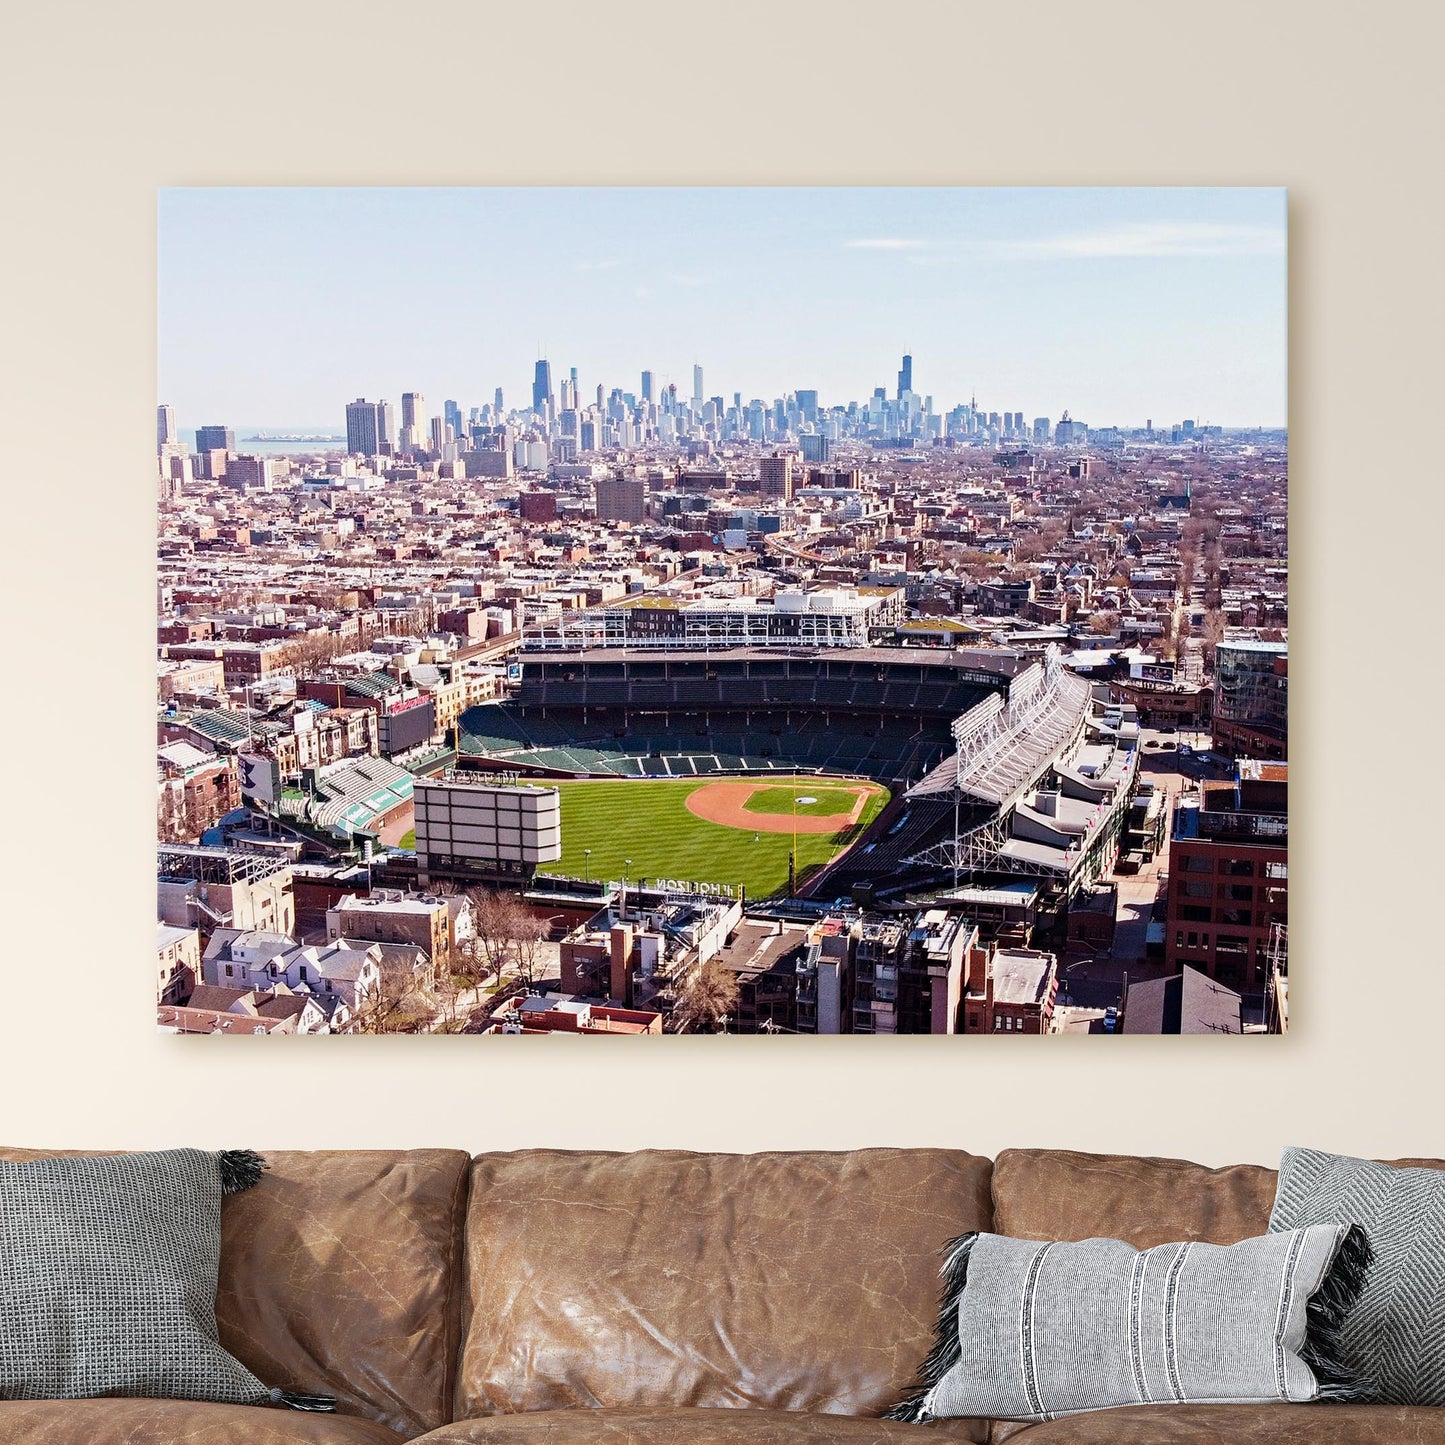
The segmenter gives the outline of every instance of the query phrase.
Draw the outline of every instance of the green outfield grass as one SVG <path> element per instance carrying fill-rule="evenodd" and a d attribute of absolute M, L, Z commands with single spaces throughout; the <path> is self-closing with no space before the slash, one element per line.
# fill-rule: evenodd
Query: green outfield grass
<path fill-rule="evenodd" d="M 554 867 L 566 874 L 619 881 L 629 858 L 628 877 L 634 882 L 666 877 L 744 886 L 749 897 L 761 897 L 786 886 L 792 834 L 748 831 L 705 822 L 686 810 L 687 796 L 714 779 L 678 781 L 561 781 L 563 857 Z M 838 834 L 798 834 L 798 871 L 826 863 L 877 816 L 890 797 L 884 787 L 866 802 L 857 827 Z M 816 776 L 793 779 L 770 778 L 768 793 L 781 795 L 782 805 L 765 811 L 791 813 L 793 797 L 807 795 L 823 798 L 828 791 Z M 816 807 L 824 814 L 848 810 L 853 798 L 845 793 L 843 803 Z"/>
<path fill-rule="evenodd" d="M 843 789 L 820 787 L 805 779 L 795 786 L 767 787 L 752 794 L 744 805 L 746 811 L 762 814 L 792 816 L 796 798 L 807 797 L 814 799 L 812 803 L 796 805 L 797 816 L 828 816 L 850 812 L 856 800 L 854 793 Z"/>
<path fill-rule="evenodd" d="M 415 850 L 415 830 L 413 829 L 404 834 L 397 845 L 401 849 Z"/>

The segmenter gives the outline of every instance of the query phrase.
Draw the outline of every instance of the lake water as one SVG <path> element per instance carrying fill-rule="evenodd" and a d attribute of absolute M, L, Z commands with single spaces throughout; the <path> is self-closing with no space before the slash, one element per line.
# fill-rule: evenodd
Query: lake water
<path fill-rule="evenodd" d="M 234 427 L 236 451 L 240 454 L 269 456 L 286 455 L 317 455 L 329 452 L 344 452 L 346 444 L 344 429 L 322 424 L 313 426 L 281 426 L 251 425 Z M 304 435 L 330 435 L 336 440 L 311 442 L 286 441 L 277 439 L 280 435 Z M 180 434 L 194 447 L 196 435 L 191 431 Z M 268 439 L 263 441 L 252 439 L 263 433 L 268 434 Z"/>

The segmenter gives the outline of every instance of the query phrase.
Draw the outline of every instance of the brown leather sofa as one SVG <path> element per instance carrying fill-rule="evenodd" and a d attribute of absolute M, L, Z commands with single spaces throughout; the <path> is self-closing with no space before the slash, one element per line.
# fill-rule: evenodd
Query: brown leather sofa
<path fill-rule="evenodd" d="M 217 1310 L 222 1342 L 269 1384 L 338 1397 L 338 1415 L 151 1400 L 0 1403 L 2 1445 L 389 1445 L 422 1438 L 430 1445 L 756 1445 L 760 1442 L 871 1445 L 1020 1441 L 1020 1445 L 1193 1445 L 1221 1440 L 1306 1445 L 1445 1444 L 1445 1410 L 1339 1406 L 1135 1407 L 1033 1425 L 979 1420 L 900 1425 L 877 1418 L 904 1391 L 932 1340 L 940 1246 L 970 1228 L 1034 1238 L 1120 1237 L 1142 1246 L 1188 1237 L 1225 1244 L 1266 1230 L 1276 1178 L 1255 1165 L 1213 1170 L 1185 1162 L 1032 1150 L 1008 1150 L 995 1161 L 960 1151 L 873 1149 L 844 1153 L 725 1155 L 662 1151 L 616 1154 L 542 1150 L 471 1157 L 459 1151 L 273 1153 L 260 1186 L 225 1201 Z M 47 1152 L 0 1150 L 5 1159 Z"/>

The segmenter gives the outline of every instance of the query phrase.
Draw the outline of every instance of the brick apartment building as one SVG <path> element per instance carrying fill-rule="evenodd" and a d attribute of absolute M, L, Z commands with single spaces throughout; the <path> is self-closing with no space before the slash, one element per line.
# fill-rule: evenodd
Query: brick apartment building
<path fill-rule="evenodd" d="M 241 798 L 237 761 L 234 757 L 210 756 L 184 742 L 173 742 L 158 750 L 158 776 L 157 837 L 165 842 L 195 842 L 208 830 L 214 828 L 227 813 L 240 806 Z"/>
<path fill-rule="evenodd" d="M 426 953 L 438 978 L 451 971 L 453 959 L 453 911 L 448 899 L 427 895 L 409 895 L 396 890 L 381 889 L 366 896 L 344 895 L 326 913 L 327 940 L 346 938 L 377 942 L 410 944 Z M 458 905 L 466 900 L 453 900 Z"/>
<path fill-rule="evenodd" d="M 1237 990 L 1262 989 L 1268 978 L 1268 946 L 1272 925 L 1287 923 L 1288 854 L 1287 767 L 1285 763 L 1248 760 L 1238 763 L 1234 782 L 1206 782 L 1175 805 L 1167 910 L 1166 961 L 1172 973 L 1187 965 Z"/>
<path fill-rule="evenodd" d="M 970 1034 L 1045 1034 L 1050 1031 L 1058 988 L 1058 972 L 1056 955 L 1024 948 L 999 948 L 994 950 L 970 949 L 968 989 L 963 1001 L 963 1032 Z"/>
<path fill-rule="evenodd" d="M 519 494 L 519 514 L 523 521 L 538 524 L 547 524 L 555 522 L 557 517 L 556 494 L 549 492 L 536 491 Z"/>

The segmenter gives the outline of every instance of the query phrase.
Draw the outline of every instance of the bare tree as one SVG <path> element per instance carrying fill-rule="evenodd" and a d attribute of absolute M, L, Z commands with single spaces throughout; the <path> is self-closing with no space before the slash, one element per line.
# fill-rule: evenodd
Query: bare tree
<path fill-rule="evenodd" d="M 515 933 L 515 963 L 518 980 L 528 990 L 536 985 L 540 966 L 547 956 L 545 946 L 550 939 L 551 929 L 549 923 L 523 910 L 523 916 L 518 922 Z"/>
<path fill-rule="evenodd" d="M 1202 652 L 1205 668 L 1210 671 L 1214 667 L 1217 647 L 1224 637 L 1226 625 L 1224 613 L 1216 608 L 1207 612 L 1204 619 Z"/>
<path fill-rule="evenodd" d="M 518 956 L 521 947 L 527 945 L 533 948 L 532 958 L 536 957 L 535 946 L 539 940 L 529 939 L 538 922 L 515 894 L 477 888 L 468 893 L 472 906 L 474 937 L 467 947 L 468 974 L 479 983 L 486 973 L 494 973 L 499 986 L 506 965 Z"/>
<path fill-rule="evenodd" d="M 424 1032 L 435 1015 L 436 1007 L 425 971 L 412 966 L 405 957 L 385 956 L 380 966 L 381 978 L 379 987 L 363 995 L 352 1017 L 352 1032 L 371 1035 Z"/>
<path fill-rule="evenodd" d="M 1012 550 L 1012 560 L 1019 565 L 1039 559 L 1050 549 L 1050 541 L 1041 533 L 1022 534 L 1014 539 Z"/>
<path fill-rule="evenodd" d="M 737 975 L 715 958 L 691 973 L 680 989 L 671 1017 L 675 1032 L 723 1032 L 727 1018 L 736 1012 L 739 993 Z"/>
<path fill-rule="evenodd" d="M 997 553 L 980 549 L 969 548 L 951 544 L 946 553 L 942 554 L 948 565 L 970 574 L 981 571 L 994 571 L 1004 564 L 1005 559 Z"/>
<path fill-rule="evenodd" d="M 1181 595 L 1187 603 L 1196 573 L 1199 558 L 1196 550 L 1191 547 L 1182 547 L 1179 554 L 1178 584 Z"/>
<path fill-rule="evenodd" d="M 283 650 L 283 663 L 294 671 L 298 679 L 314 678 L 320 674 L 328 664 L 348 650 L 347 641 L 338 635 L 330 633 L 310 634 L 291 643 Z"/>
<path fill-rule="evenodd" d="M 464 1031 L 470 1018 L 470 1008 L 464 1015 L 461 1000 L 462 991 L 458 988 L 455 980 L 449 973 L 433 984 L 430 990 L 435 1009 L 432 1031 L 442 1033 L 459 1033 Z"/>

